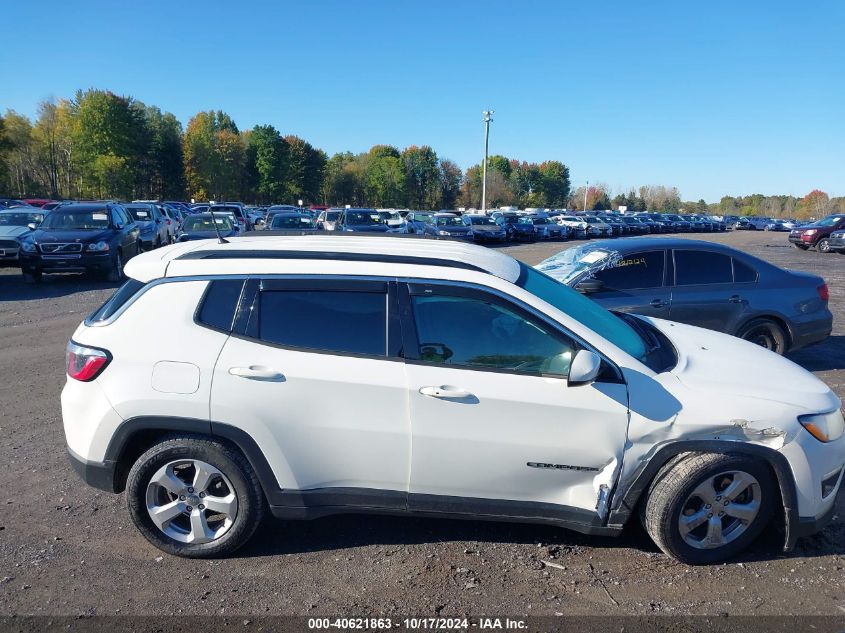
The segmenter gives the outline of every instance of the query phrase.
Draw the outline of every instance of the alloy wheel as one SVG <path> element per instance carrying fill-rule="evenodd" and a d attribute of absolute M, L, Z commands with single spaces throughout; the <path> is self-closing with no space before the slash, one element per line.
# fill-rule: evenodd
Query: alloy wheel
<path fill-rule="evenodd" d="M 165 535 L 180 543 L 199 544 L 206 543 L 219 539 L 231 528 L 237 515 L 238 501 L 233 485 L 219 469 L 203 461 L 192 459 L 184 459 L 167 463 L 150 478 L 146 493 L 146 507 L 151 520 Z"/>
<path fill-rule="evenodd" d="M 693 490 L 684 503 L 678 521 L 678 530 L 685 543 L 696 549 L 713 549 L 725 546 L 740 537 L 756 519 L 761 507 L 761 486 L 757 479 L 749 473 L 737 470 L 723 472 L 707 478 Z"/>

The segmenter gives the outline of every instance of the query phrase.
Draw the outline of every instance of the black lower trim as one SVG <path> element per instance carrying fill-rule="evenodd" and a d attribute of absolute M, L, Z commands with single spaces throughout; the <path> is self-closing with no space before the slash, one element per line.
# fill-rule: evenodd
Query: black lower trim
<path fill-rule="evenodd" d="M 797 539 L 815 534 L 823 529 L 830 524 L 836 514 L 838 501 L 838 497 L 833 502 L 828 510 L 819 517 L 798 517 L 794 522 L 794 527 L 790 532 L 791 543 L 787 544 L 790 550 Z M 837 496 L 841 496 L 845 486 L 841 486 Z"/>
<path fill-rule="evenodd" d="M 69 460 L 73 468 L 80 477 L 89 485 L 98 489 L 113 493 L 118 492 L 115 488 L 115 478 L 116 462 L 108 460 L 104 462 L 96 462 L 88 461 L 79 456 L 67 447 L 67 452 Z"/>

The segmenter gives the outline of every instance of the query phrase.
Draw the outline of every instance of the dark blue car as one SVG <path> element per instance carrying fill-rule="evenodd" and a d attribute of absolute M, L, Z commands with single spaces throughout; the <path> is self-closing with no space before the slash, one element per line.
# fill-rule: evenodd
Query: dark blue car
<path fill-rule="evenodd" d="M 237 236 L 240 232 L 233 224 L 233 218 L 230 214 L 216 213 L 212 216 L 211 213 L 192 214 L 184 220 L 177 239 L 180 242 L 203 239 L 215 239 L 219 236 L 224 238 Z"/>
<path fill-rule="evenodd" d="M 386 233 L 389 228 L 386 221 L 376 209 L 358 208 L 351 208 L 349 209 L 344 209 L 336 223 L 335 230 L 349 232 L 372 232 Z"/>

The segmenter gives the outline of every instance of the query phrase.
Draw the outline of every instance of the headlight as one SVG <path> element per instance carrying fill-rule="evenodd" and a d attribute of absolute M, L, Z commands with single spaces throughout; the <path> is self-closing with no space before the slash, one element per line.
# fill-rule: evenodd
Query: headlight
<path fill-rule="evenodd" d="M 798 417 L 798 421 L 818 440 L 822 442 L 828 442 L 833 441 L 841 437 L 845 431 L 845 420 L 840 410 L 836 410 L 828 413 L 804 415 Z"/>
<path fill-rule="evenodd" d="M 25 242 L 21 242 L 21 247 L 23 251 L 28 252 L 34 252 L 37 250 L 36 245 L 34 242 L 24 241 Z"/>
<path fill-rule="evenodd" d="M 809 236 L 813 235 L 818 232 L 816 229 L 805 230 L 804 233 L 805 235 L 809 235 Z"/>
<path fill-rule="evenodd" d="M 109 250 L 109 246 L 107 242 L 99 241 L 101 242 L 92 243 L 87 245 L 86 250 L 90 252 L 105 252 Z"/>
<path fill-rule="evenodd" d="M 448 231 L 444 230 L 440 230 L 439 232 L 438 230 L 438 235 L 445 236 L 449 236 L 450 234 Z"/>

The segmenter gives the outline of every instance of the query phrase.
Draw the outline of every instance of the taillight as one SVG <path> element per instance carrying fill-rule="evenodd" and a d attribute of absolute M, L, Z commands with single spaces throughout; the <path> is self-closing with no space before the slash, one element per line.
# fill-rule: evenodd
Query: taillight
<path fill-rule="evenodd" d="M 829 289 L 826 283 L 825 283 L 817 287 L 817 292 L 820 298 L 821 299 L 826 302 L 829 301 Z"/>
<path fill-rule="evenodd" d="M 169 217 L 167 220 L 167 224 L 169 225 L 171 224 L 171 220 Z"/>
<path fill-rule="evenodd" d="M 68 376 L 76 380 L 85 382 L 90 381 L 97 377 L 109 363 L 111 359 L 111 354 L 105 350 L 90 347 L 82 346 L 70 341 L 67 346 L 66 363 Z"/>

